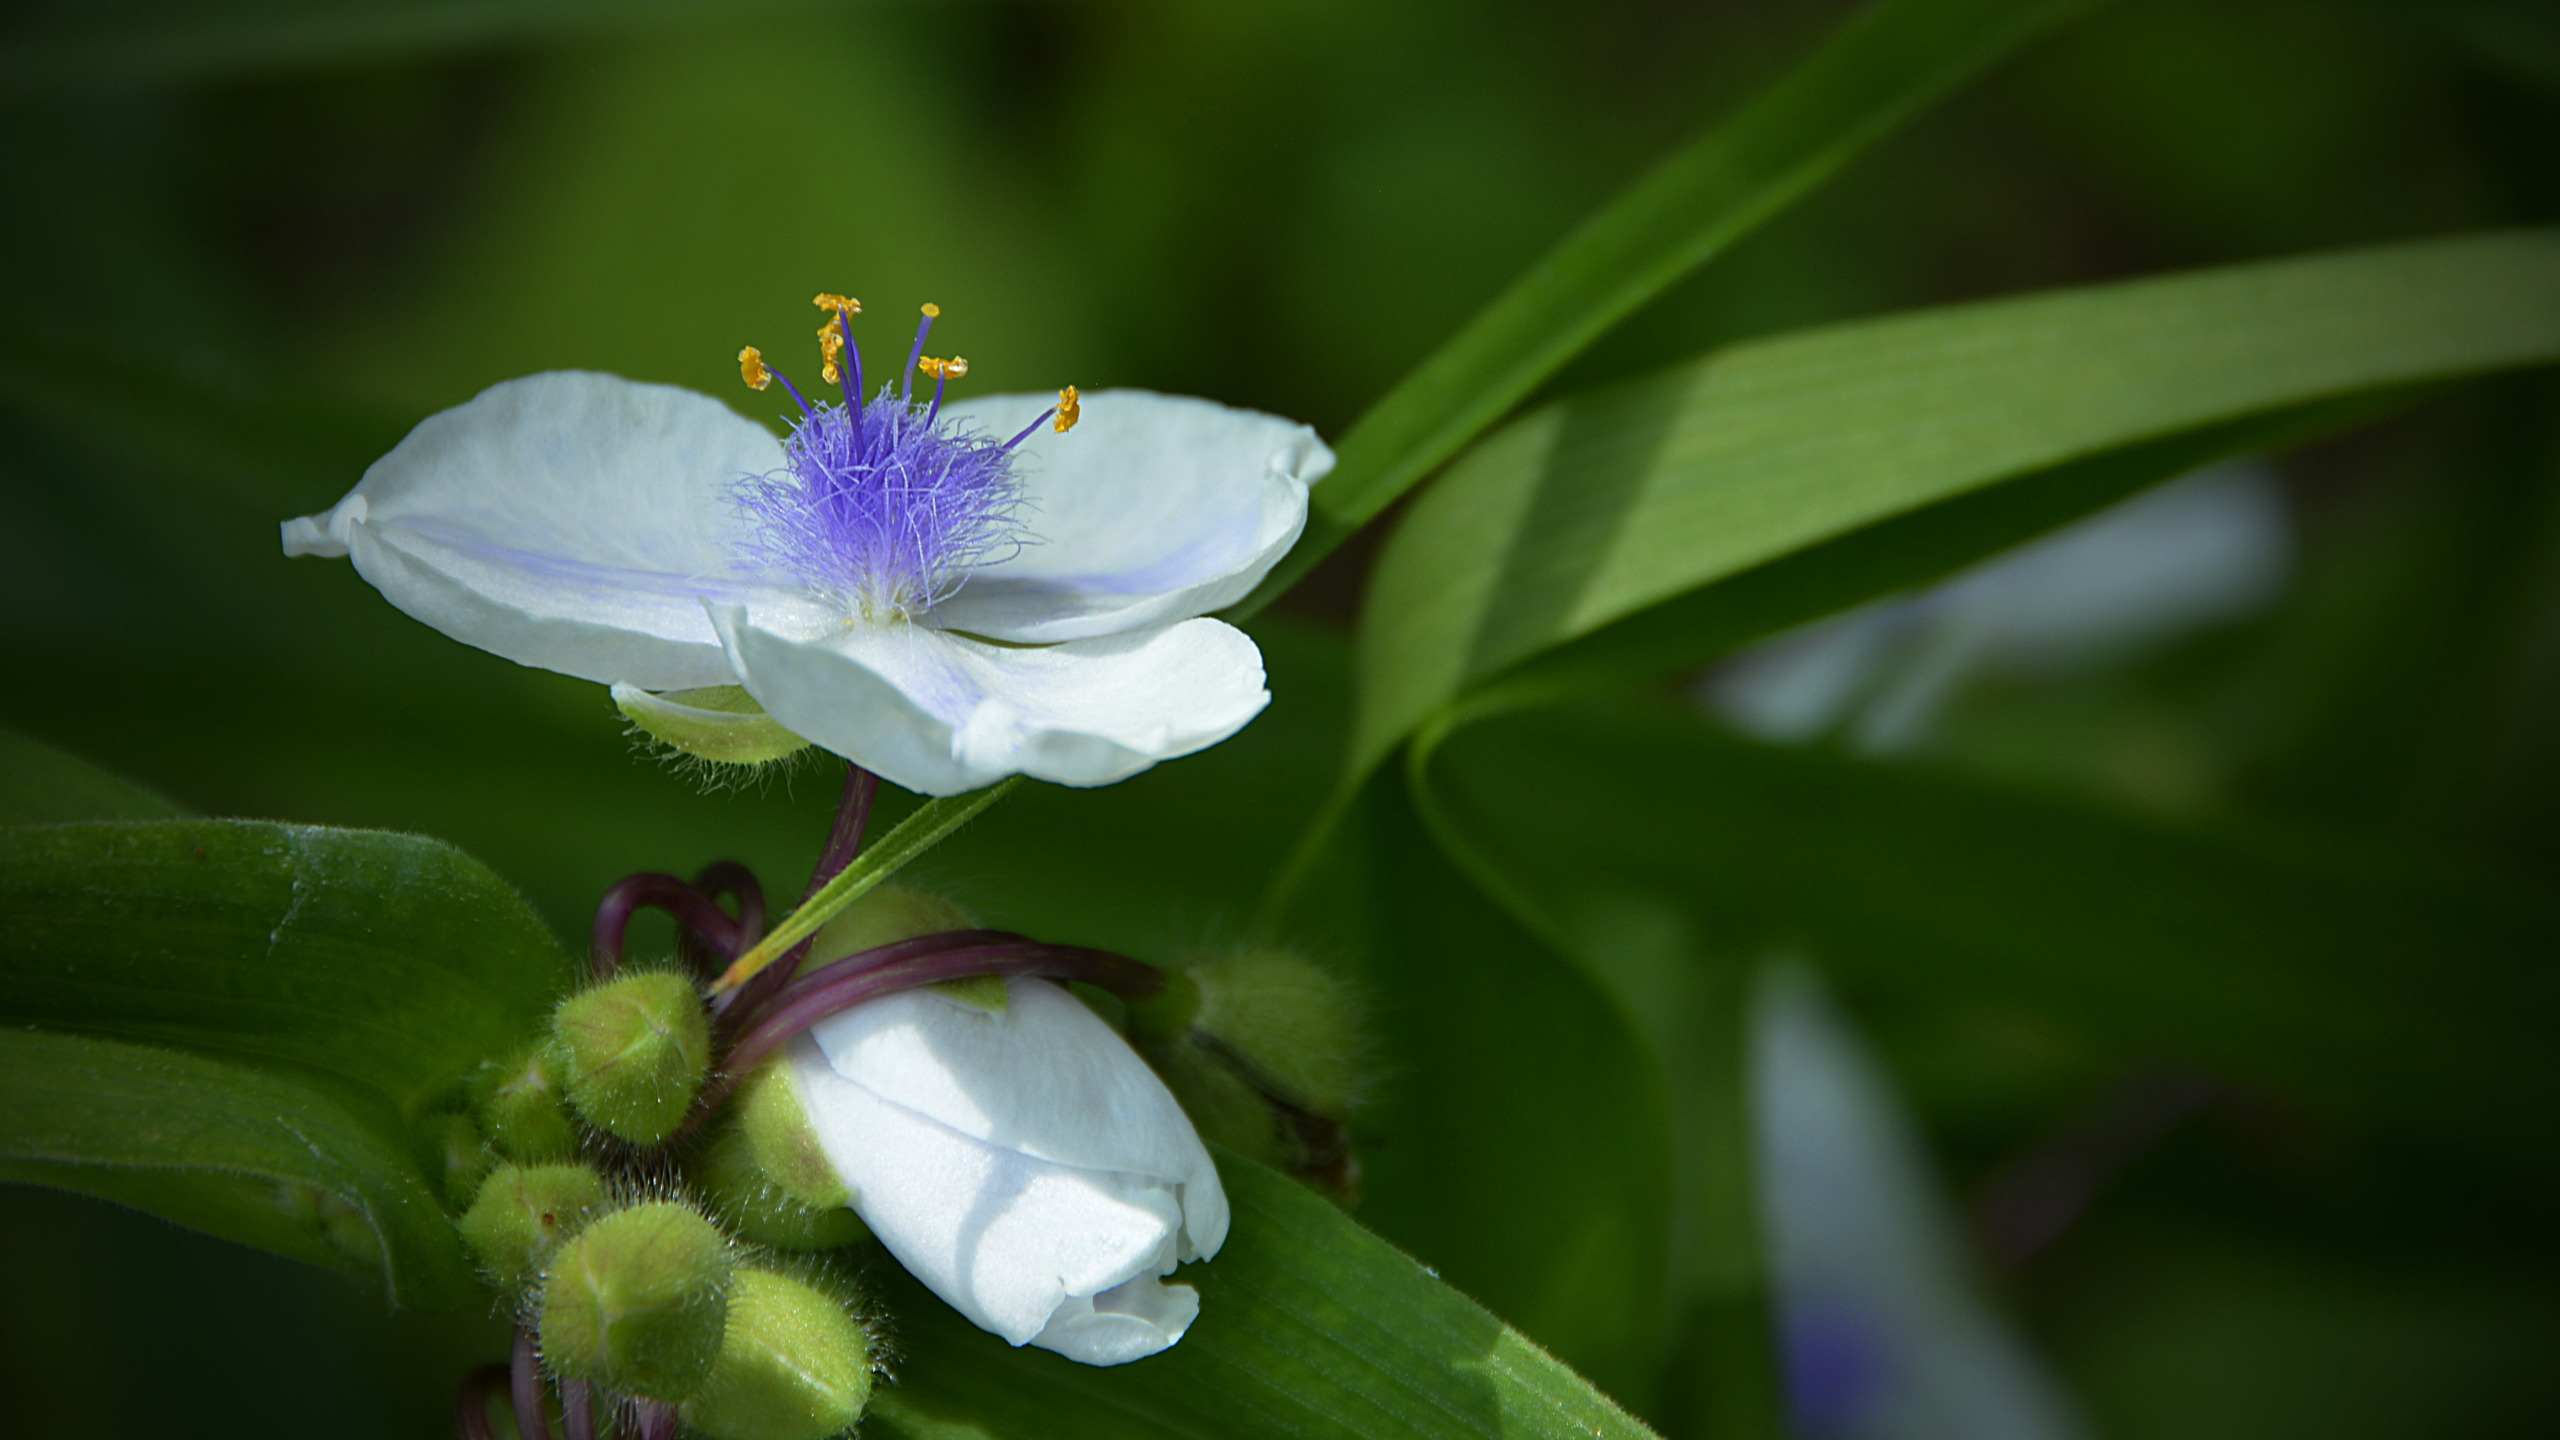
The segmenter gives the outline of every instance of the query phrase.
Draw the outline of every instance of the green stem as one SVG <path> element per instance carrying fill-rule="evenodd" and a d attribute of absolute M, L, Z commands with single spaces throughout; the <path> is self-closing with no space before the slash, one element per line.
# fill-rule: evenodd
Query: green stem
<path fill-rule="evenodd" d="M 867 848 L 733 964 L 712 986 L 715 994 L 733 990 L 813 934 L 867 892 L 969 822 L 1019 786 L 1023 777 L 1012 776 L 984 789 L 953 796 L 930 799 Z"/>

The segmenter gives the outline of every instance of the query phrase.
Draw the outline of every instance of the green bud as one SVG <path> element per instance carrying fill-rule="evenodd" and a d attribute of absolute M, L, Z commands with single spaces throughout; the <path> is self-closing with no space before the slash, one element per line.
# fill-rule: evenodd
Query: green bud
<path fill-rule="evenodd" d="M 679 1402 L 698 1389 L 719 1356 L 734 1271 L 728 1239 L 717 1227 L 683 1204 L 653 1201 L 595 1219 L 558 1249 L 544 1268 L 539 1325 L 540 1350 L 555 1373 L 664 1401 Z"/>
<path fill-rule="evenodd" d="M 1162 991 L 1129 1005 L 1131 1039 L 1165 1079 L 1204 1136 L 1347 1194 L 1357 1187 L 1357 1164 L 1342 1131 L 1361 1089 L 1361 1044 L 1356 1006 L 1338 979 L 1300 955 L 1254 948 L 1196 961 L 1168 975 Z"/>
<path fill-rule="evenodd" d="M 590 1217 L 607 1209 L 607 1193 L 600 1177 L 585 1165 L 561 1163 L 535 1166 L 501 1165 L 489 1174 L 457 1226 L 467 1247 L 489 1276 L 504 1289 L 519 1290 L 533 1283 L 557 1246 L 580 1229 Z"/>
<path fill-rule="evenodd" d="M 859 898 L 817 931 L 806 966 L 814 967 L 886 944 L 945 931 L 977 928 L 977 920 L 957 903 L 934 893 L 893 882 L 884 882 Z"/>
<path fill-rule="evenodd" d="M 563 1096 L 544 1042 L 537 1042 L 507 1063 L 484 1068 L 473 1085 L 472 1101 L 483 1133 L 500 1156 L 525 1165 L 568 1159 L 576 1152 L 577 1138 L 573 1122 L 562 1106 Z"/>
<path fill-rule="evenodd" d="M 1358 1011 L 1345 986 L 1329 972 L 1301 956 L 1278 950 L 1246 950 L 1185 966 L 1184 975 L 1197 988 L 1198 1008 L 1190 1028 L 1214 1037 L 1248 1061 L 1257 1077 L 1295 1103 L 1329 1116 L 1348 1113 L 1361 1087 L 1361 1044 Z"/>
<path fill-rule="evenodd" d="M 446 1205 L 451 1210 L 461 1210 L 473 1203 L 481 1184 L 496 1162 L 496 1156 L 470 1117 L 452 1112 L 429 1116 L 420 1127 L 434 1148 L 434 1167 Z"/>
<path fill-rule="evenodd" d="M 611 698 L 626 720 L 653 740 L 691 757 L 722 764 L 757 765 L 786 758 L 807 747 L 809 743 L 773 720 L 743 688 L 732 685 L 655 694 L 619 681 L 611 687 Z"/>
<path fill-rule="evenodd" d="M 707 1015 L 689 979 L 669 970 L 628 974 L 562 1001 L 554 1014 L 552 1054 L 572 1104 L 593 1125 L 634 1144 L 653 1144 L 671 1134 L 685 1117 L 708 1072 L 710 1041 Z"/>
<path fill-rule="evenodd" d="M 770 1062 L 746 1076 L 702 1159 L 691 1169 L 694 1180 L 739 1235 L 755 1242 L 788 1249 L 826 1249 L 857 1243 L 870 1233 L 850 1207 L 854 1196 L 822 1148 L 781 1063 Z"/>
<path fill-rule="evenodd" d="M 724 1122 L 687 1171 L 689 1182 L 734 1234 L 748 1242 L 786 1250 L 823 1250 L 855 1244 L 868 1237 L 870 1231 L 850 1208 L 813 1206 L 795 1198 L 771 1180 L 756 1160 L 754 1147 L 743 1125 Z"/>
<path fill-rule="evenodd" d="M 737 1273 L 717 1365 L 698 1391 L 682 1405 L 683 1421 L 715 1440 L 821 1440 L 849 1429 L 862 1415 L 873 1384 L 868 1335 L 835 1299 L 806 1284 L 768 1271 L 748 1269 Z"/>

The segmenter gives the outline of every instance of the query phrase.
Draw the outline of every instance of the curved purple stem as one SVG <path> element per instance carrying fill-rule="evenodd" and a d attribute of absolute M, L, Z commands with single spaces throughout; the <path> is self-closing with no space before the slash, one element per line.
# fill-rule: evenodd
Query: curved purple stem
<path fill-rule="evenodd" d="M 536 1353 L 535 1337 L 531 1331 L 519 1326 L 514 1332 L 510 1368 L 511 1395 L 518 1429 L 523 1440 L 552 1440 L 545 1408 L 545 1388 Z"/>
<path fill-rule="evenodd" d="M 919 955 L 851 967 L 831 966 L 784 991 L 731 1051 L 723 1070 L 733 1075 L 746 1073 L 812 1025 L 843 1010 L 905 990 L 978 975 L 1025 976 L 1085 982 L 1134 999 L 1160 990 L 1163 973 L 1140 962 L 1102 950 L 1016 941 L 1007 943 L 955 946 Z"/>
<path fill-rule="evenodd" d="M 712 863 L 699 872 L 692 882 L 694 888 L 715 901 L 724 894 L 733 897 L 737 905 L 735 931 L 742 950 L 761 937 L 766 929 L 766 902 L 761 883 L 752 870 L 740 862 L 725 860 Z"/>
<path fill-rule="evenodd" d="M 593 1389 L 586 1381 L 564 1380 L 560 1385 L 564 1428 L 568 1440 L 597 1440 L 597 1424 Z"/>
<path fill-rule="evenodd" d="M 455 1417 L 458 1440 L 498 1440 L 489 1418 L 489 1406 L 492 1396 L 509 1382 L 509 1369 L 502 1365 L 488 1365 L 477 1368 L 463 1380 L 456 1392 Z"/>
<path fill-rule="evenodd" d="M 655 1401 L 642 1400 L 635 1403 L 640 1440 L 677 1440 L 680 1429 L 680 1414 L 676 1407 Z"/>
<path fill-rule="evenodd" d="M 650 871 L 624 877 L 609 888 L 600 902 L 591 935 L 591 968 L 597 979 L 609 978 L 620 968 L 627 929 L 634 912 L 645 907 L 665 910 L 723 955 L 732 959 L 745 948 L 739 943 L 740 923 L 725 912 L 707 895 L 674 876 Z"/>

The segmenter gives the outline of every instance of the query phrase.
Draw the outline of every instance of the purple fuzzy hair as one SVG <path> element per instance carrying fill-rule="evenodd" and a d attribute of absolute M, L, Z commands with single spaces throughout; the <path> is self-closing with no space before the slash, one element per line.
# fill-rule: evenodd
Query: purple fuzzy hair
<path fill-rule="evenodd" d="M 960 588 L 971 570 L 1017 553 L 1028 540 L 1021 524 L 1022 490 L 1011 469 L 1011 447 L 883 385 L 875 401 L 859 407 L 821 402 L 798 419 L 784 445 L 787 469 L 738 481 L 733 500 L 752 526 L 746 558 L 784 571 L 868 618 L 919 617 Z"/>

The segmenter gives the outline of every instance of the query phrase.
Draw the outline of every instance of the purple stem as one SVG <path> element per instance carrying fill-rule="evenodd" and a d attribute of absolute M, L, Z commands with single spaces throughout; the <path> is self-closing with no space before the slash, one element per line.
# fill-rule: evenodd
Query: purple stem
<path fill-rule="evenodd" d="M 891 943 L 836 961 L 811 974 L 794 992 L 823 977 L 836 977 L 885 964 L 955 948 L 1003 943 L 1028 944 L 1026 937 L 1005 931 L 974 930 L 946 932 Z M 663 1144 L 678 1147 L 724 1103 L 749 1068 L 736 1064 L 733 1049 L 707 1083 L 682 1127 Z M 716 1018 L 724 1037 L 748 1028 L 757 1012 L 743 1007 L 733 1007 Z M 788 953 L 766 973 L 787 972 L 806 945 Z M 766 977 L 761 975 L 736 992 L 743 997 Z M 766 993 L 755 997 L 761 1004 L 778 985 L 762 987 Z"/>
<path fill-rule="evenodd" d="M 802 898 L 803 904 L 852 862 L 860 847 L 877 790 L 877 777 L 862 767 L 848 762 L 846 780 L 829 834 Z M 814 935 L 788 951 L 718 1004 L 716 1019 L 724 1032 L 733 1033 L 745 1024 L 771 996 L 791 981 L 814 941 Z"/>
<path fill-rule="evenodd" d="M 846 780 L 828 838 L 802 898 L 804 903 L 851 862 L 860 846 L 878 786 L 877 777 L 861 766 L 848 762 Z"/>
<path fill-rule="evenodd" d="M 591 969 L 598 980 L 611 977 L 620 967 L 628 925 L 634 913 L 643 906 L 668 911 L 720 953 L 732 959 L 745 948 L 739 942 L 740 925 L 705 894 L 672 875 L 646 872 L 625 877 L 610 887 L 599 904 L 591 936 Z"/>
<path fill-rule="evenodd" d="M 517 1427 L 523 1440 L 552 1440 L 545 1410 L 545 1389 L 536 1354 L 535 1338 L 531 1331 L 520 1327 L 514 1331 L 510 1370 L 511 1392 Z"/>
<path fill-rule="evenodd" d="M 1018 941 L 1003 943 L 954 946 L 929 953 L 852 967 L 831 966 L 784 991 L 731 1051 L 723 1070 L 730 1074 L 744 1074 L 815 1023 L 854 1006 L 909 989 L 981 975 L 1026 976 L 1085 982 L 1131 998 L 1152 994 L 1163 984 L 1161 972 L 1134 960 L 1105 951 Z"/>
<path fill-rule="evenodd" d="M 597 1429 L 593 1390 L 586 1381 L 566 1380 L 560 1385 L 564 1427 L 567 1440 L 596 1440 Z"/>
<path fill-rule="evenodd" d="M 695 889 L 716 901 L 723 894 L 734 897 L 737 904 L 736 935 L 742 950 L 761 937 L 766 928 L 766 902 L 760 882 L 752 871 L 740 862 L 723 860 L 705 867 L 692 882 Z"/>
<path fill-rule="evenodd" d="M 676 1407 L 653 1401 L 642 1400 L 636 1403 L 640 1440 L 677 1440 L 680 1428 L 680 1416 Z"/>
<path fill-rule="evenodd" d="M 509 1372 L 505 1365 L 480 1366 L 467 1376 L 456 1391 L 455 1416 L 458 1440 L 498 1440 L 488 1414 L 491 1396 L 508 1382 Z"/>

